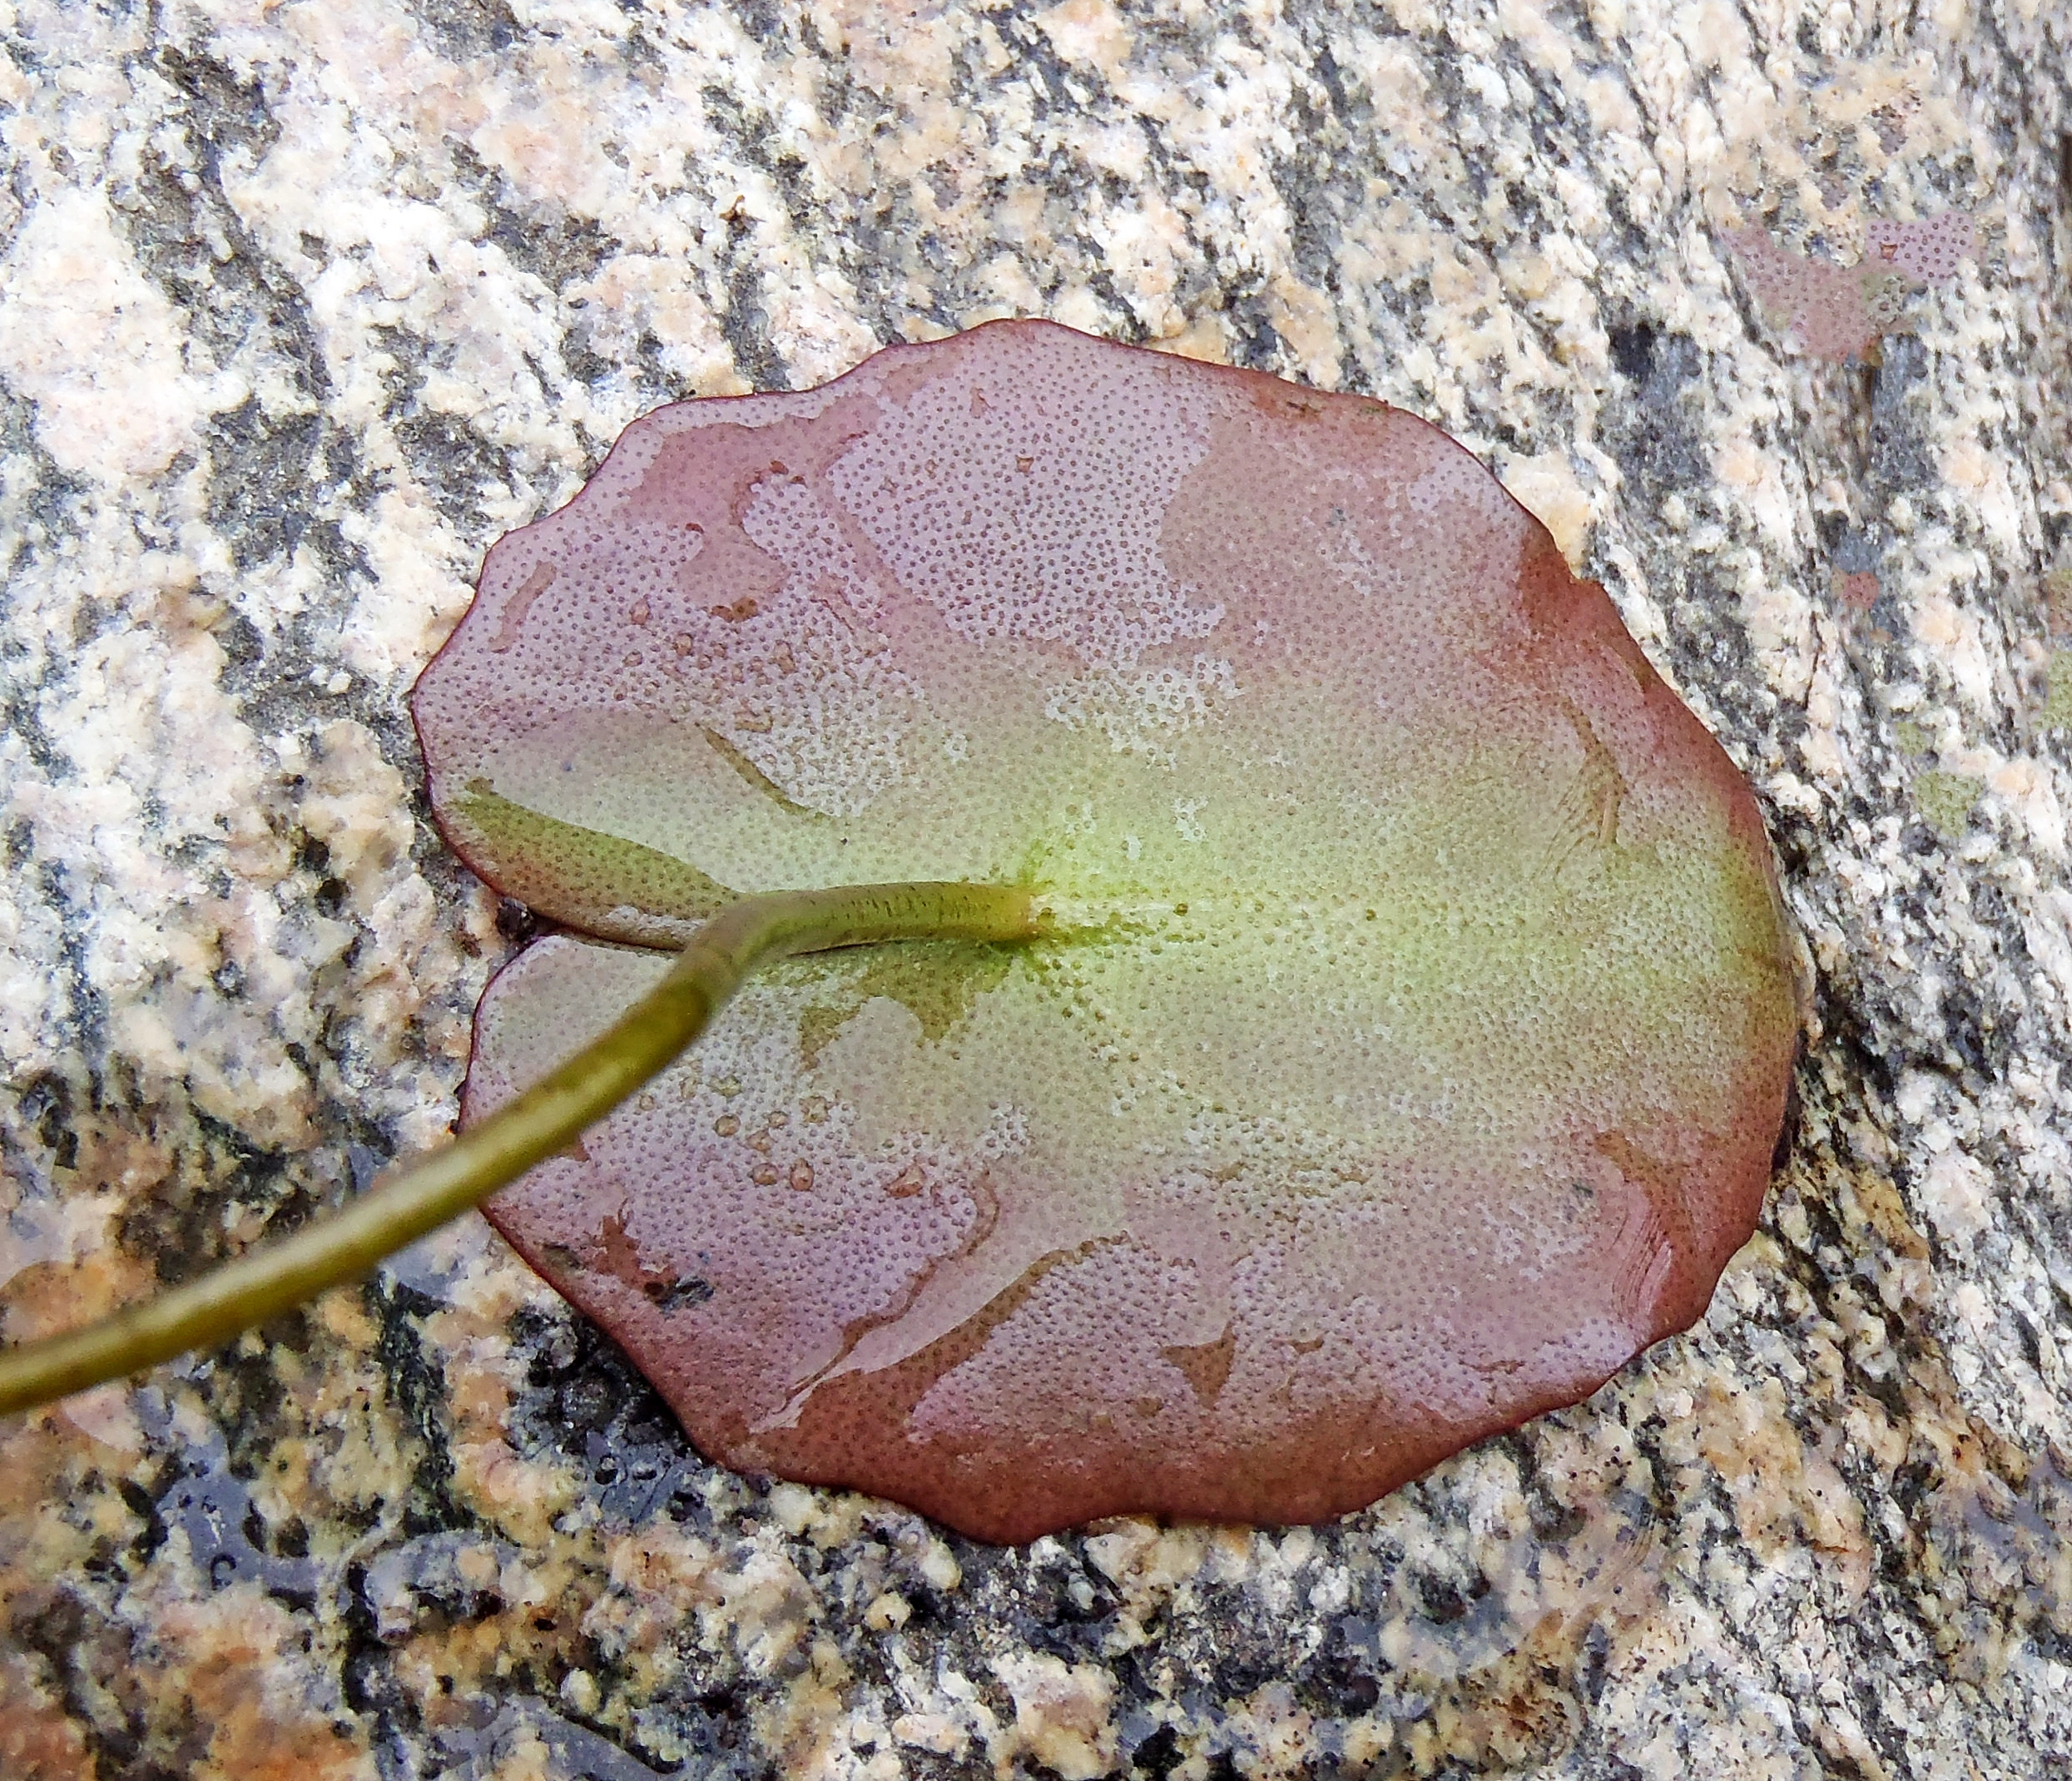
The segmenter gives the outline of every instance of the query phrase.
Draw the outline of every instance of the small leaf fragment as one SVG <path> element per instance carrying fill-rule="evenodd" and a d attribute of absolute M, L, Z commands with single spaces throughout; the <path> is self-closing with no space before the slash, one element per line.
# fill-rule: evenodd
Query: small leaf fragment
<path fill-rule="evenodd" d="M 1910 327 L 1904 307 L 1908 296 L 1926 284 L 1945 282 L 1956 275 L 1961 258 L 1975 251 L 1975 233 L 1970 216 L 1955 210 L 1918 221 L 1874 221 L 1866 230 L 1866 254 L 1858 264 L 1847 266 L 1793 251 L 1761 227 L 1751 225 L 1727 231 L 1725 237 L 1765 318 L 1807 355 L 1839 362 L 1870 360 L 1881 337 Z"/>

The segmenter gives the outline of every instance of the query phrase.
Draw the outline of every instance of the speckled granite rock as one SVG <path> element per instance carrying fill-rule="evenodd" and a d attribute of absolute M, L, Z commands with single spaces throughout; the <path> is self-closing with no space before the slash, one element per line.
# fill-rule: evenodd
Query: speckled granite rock
<path fill-rule="evenodd" d="M 5 545 L 0 1310 L 14 1339 L 65 1325 L 308 1214 L 449 1121 L 474 995 L 517 935 L 432 836 L 402 699 L 495 534 L 567 497 L 627 419 L 667 398 L 819 382 L 885 341 L 1020 311 L 1390 399 L 1454 430 L 1539 511 L 1757 783 L 1821 978 L 1797 1146 L 1706 1322 L 1600 1392 L 1332 1527 L 1252 1534 L 1120 1522 L 1016 1550 L 971 1546 L 869 1499 L 741 1481 L 703 1465 L 624 1366 L 473 1220 L 230 1351 L 0 1429 L 0 1772 L 11 1776 L 1044 1776 L 2018 1777 L 2072 1764 L 2072 1163 L 2060 1075 L 2072 1051 L 2071 659 L 2053 677 L 2047 608 L 2072 563 L 2072 12 L 2061 0 L 1942 0 L 1930 7 L 1452 0 L 945 7 L 915 0 L 741 0 L 730 10 L 634 0 L 166 0 L 153 5 L 0 3 L 0 539 Z M 1985 246 L 1872 373 L 1785 356 L 1731 273 L 1720 234 L 1753 206 L 1792 241 L 1852 254 L 1868 219 L 1975 210 Z"/>

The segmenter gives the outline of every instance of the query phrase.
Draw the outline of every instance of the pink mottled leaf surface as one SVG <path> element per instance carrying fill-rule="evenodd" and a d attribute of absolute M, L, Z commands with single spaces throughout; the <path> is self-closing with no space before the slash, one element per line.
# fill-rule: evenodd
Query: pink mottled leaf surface
<path fill-rule="evenodd" d="M 1429 425 L 1389 408 L 1017 322 L 881 355 L 815 391 L 674 405 L 636 424 L 571 505 L 494 547 L 474 605 L 414 697 L 441 824 L 478 872 L 558 920 L 609 940 L 669 941 L 732 894 L 846 883 L 954 878 L 1040 886 L 1072 923 L 1062 937 L 1012 951 L 940 942 L 817 955 L 754 978 L 689 1059 L 489 1208 L 520 1252 L 624 1344 L 706 1452 L 731 1465 L 880 1491 L 980 1536 L 1014 1540 L 1123 1510 L 1285 1522 L 1356 1508 L 1475 1438 L 1584 1396 L 1643 1346 L 1693 1322 L 1760 1208 L 1797 1034 L 1783 931 L 1760 822 L 1745 783 L 1540 528 L 1475 460 Z M 523 954 L 483 997 L 466 1105 L 478 1116 L 597 1031 L 667 967 L 659 954 L 557 936 Z"/>
<path fill-rule="evenodd" d="M 1961 258 L 1975 251 L 1975 228 L 1968 213 L 1951 210 L 1931 218 L 1910 221 L 1876 220 L 1867 227 L 1866 254 L 1861 263 L 1848 266 L 1797 253 L 1759 226 L 1746 226 L 1727 231 L 1725 238 L 1740 263 L 1744 280 L 1767 319 L 1805 355 L 1838 362 L 1866 358 L 1881 337 L 1911 327 L 1903 306 L 1911 293 L 1926 284 L 1944 282 L 1957 275 Z"/>

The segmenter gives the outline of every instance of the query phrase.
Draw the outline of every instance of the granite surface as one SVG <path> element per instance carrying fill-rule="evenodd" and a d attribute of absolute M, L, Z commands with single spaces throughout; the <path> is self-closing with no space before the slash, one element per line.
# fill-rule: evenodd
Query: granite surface
<path fill-rule="evenodd" d="M 65 1326 L 299 1221 L 448 1128 L 477 992 L 525 929 L 446 857 L 429 824 L 403 694 L 463 608 L 487 543 L 569 495 L 628 419 L 669 398 L 814 384 L 889 341 L 1020 313 L 1388 399 L 1453 430 L 1544 518 L 1756 784 L 1818 977 L 1796 1145 L 1708 1317 L 1577 1407 L 1471 1451 L 1364 1513 L 1321 1528 L 1243 1532 L 1122 1521 L 1016 1550 L 971 1545 L 872 1499 L 740 1479 L 704 1465 L 624 1362 L 472 1219 L 230 1349 L 0 1426 L 0 1774 L 12 1777 L 2047 1777 L 2072 1762 L 2072 1137 L 2060 1079 L 2072 1053 L 2071 652 L 2072 394 L 2072 7 L 2064 0 L 1574 0 L 939 4 L 931 0 L 0 1 L 0 546 L 7 552 L 0 749 L 0 1332 L 15 1340 Z M 1761 317 L 1722 239 L 1744 220 L 1847 261 L 1872 224 L 1955 207 L 1977 216 L 1980 246 L 1870 367 L 1808 363 Z"/>

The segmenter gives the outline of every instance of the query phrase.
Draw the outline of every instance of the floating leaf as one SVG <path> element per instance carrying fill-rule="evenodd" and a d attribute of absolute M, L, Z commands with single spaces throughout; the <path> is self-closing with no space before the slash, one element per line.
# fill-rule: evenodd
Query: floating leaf
<path fill-rule="evenodd" d="M 1117 1511 L 1285 1522 L 1358 1507 L 1475 1438 L 1587 1394 L 1642 1347 L 1693 1322 L 1757 1213 L 1782 1116 L 1797 1027 L 1781 916 L 1758 816 L 1744 782 L 1539 527 L 1474 459 L 1429 425 L 1387 407 L 1016 322 L 885 353 L 808 393 L 680 404 L 637 422 L 571 505 L 494 547 L 474 606 L 414 696 L 440 821 L 478 872 L 558 920 L 611 940 L 679 935 L 729 895 L 910 878 L 1027 884 L 1048 897 L 1060 932 L 1016 950 L 927 942 L 796 959 L 749 982 L 691 1057 L 490 1207 L 519 1251 L 623 1343 L 706 1452 L 732 1466 L 877 1491 L 985 1538 L 1018 1539 Z M 478 1117 L 603 1024 L 665 969 L 658 956 L 563 935 L 533 945 L 484 996 L 466 1104 Z"/>
<path fill-rule="evenodd" d="M 1903 305 L 1914 290 L 1956 276 L 1961 257 L 1975 251 L 1975 228 L 1968 214 L 1954 211 L 1918 221 L 1874 221 L 1866 231 L 1866 253 L 1861 263 L 1847 266 L 1796 253 L 1758 226 L 1748 226 L 1727 231 L 1724 237 L 1741 263 L 1744 277 L 1765 318 L 1807 355 L 1837 361 L 1867 358 L 1881 336 L 1908 329 Z"/>

